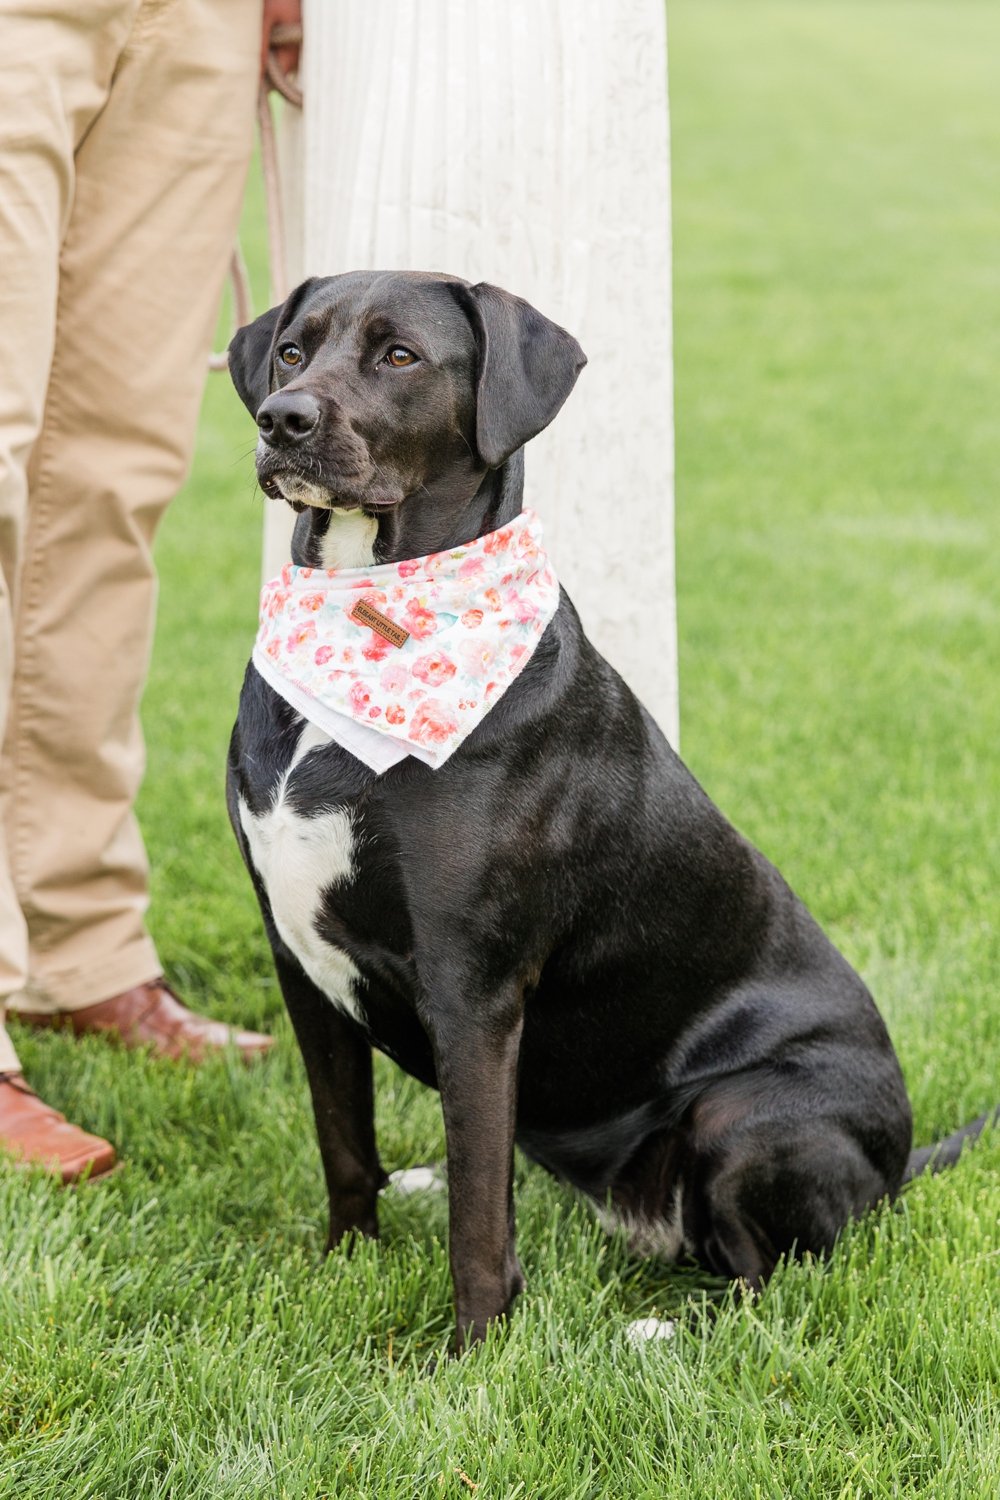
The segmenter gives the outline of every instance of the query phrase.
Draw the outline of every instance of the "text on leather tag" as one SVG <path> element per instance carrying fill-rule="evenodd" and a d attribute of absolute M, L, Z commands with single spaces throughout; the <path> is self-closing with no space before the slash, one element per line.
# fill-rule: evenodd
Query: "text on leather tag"
<path fill-rule="evenodd" d="M 369 628 L 395 647 L 402 647 L 409 638 L 409 632 L 389 619 L 367 601 L 362 599 L 357 602 L 349 613 L 349 618 Z"/>

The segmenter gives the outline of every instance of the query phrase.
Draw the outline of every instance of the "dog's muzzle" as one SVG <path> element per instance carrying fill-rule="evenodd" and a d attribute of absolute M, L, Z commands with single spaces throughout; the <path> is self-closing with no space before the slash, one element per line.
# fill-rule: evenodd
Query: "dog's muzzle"
<path fill-rule="evenodd" d="M 272 393 L 260 406 L 256 417 L 259 433 L 256 456 L 257 475 L 261 488 L 270 498 L 282 498 L 298 506 L 307 505 L 324 509 L 355 508 L 363 503 L 374 470 L 365 446 L 348 425 L 334 415 L 323 421 L 323 405 L 308 391 L 286 389 Z"/>

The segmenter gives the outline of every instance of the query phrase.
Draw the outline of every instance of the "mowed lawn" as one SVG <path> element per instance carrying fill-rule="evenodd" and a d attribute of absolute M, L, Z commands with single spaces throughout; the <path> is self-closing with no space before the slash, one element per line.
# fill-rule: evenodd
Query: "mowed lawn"
<path fill-rule="evenodd" d="M 519 1245 L 529 1284 L 511 1327 L 459 1362 L 444 1361 L 451 1316 L 443 1198 L 385 1201 L 382 1243 L 320 1262 L 325 1199 L 304 1076 L 222 804 L 224 750 L 255 622 L 262 505 L 252 486 L 252 425 L 222 376 L 207 393 L 194 476 L 162 528 L 160 628 L 145 709 L 150 768 L 140 807 L 155 870 L 153 926 L 173 980 L 197 1006 L 277 1033 L 276 1055 L 251 1072 L 226 1059 L 196 1071 L 57 1037 L 16 1036 L 31 1079 L 48 1100 L 118 1144 L 126 1166 L 112 1181 L 73 1193 L 0 1169 L 0 1496 L 29 1500 L 359 1496 L 550 1500 L 644 1497 L 995 1497 L 1000 1472 L 1000 1133 L 845 1234 L 829 1263 L 782 1268 L 759 1304 L 692 1318 L 720 1289 L 696 1272 L 635 1261 L 596 1228 L 587 1209 L 533 1166 L 518 1162 Z M 997 103 L 1000 9 L 984 0 L 927 3 L 671 0 L 680 609 L 683 753 L 711 794 L 782 869 L 873 987 L 902 1057 L 921 1142 L 946 1132 L 1000 1098 L 1000 945 L 997 938 L 1000 547 L 1000 112 Z M 391 1168 L 442 1158 L 438 1100 L 380 1060 L 377 1115 L 383 1158 Z M 634 1350 L 623 1336 L 628 1320 L 651 1313 L 681 1318 L 677 1339 Z M 253 199 L 249 233 L 260 268 L 259 201 Z M 665 351 L 636 349 L 636 371 Z"/>

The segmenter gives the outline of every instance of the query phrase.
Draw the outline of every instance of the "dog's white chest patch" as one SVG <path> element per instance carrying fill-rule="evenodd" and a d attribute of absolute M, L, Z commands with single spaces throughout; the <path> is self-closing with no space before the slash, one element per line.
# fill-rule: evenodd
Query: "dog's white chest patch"
<path fill-rule="evenodd" d="M 349 813 L 339 808 L 306 818 L 287 805 L 287 788 L 295 769 L 310 751 L 329 742 L 329 736 L 305 720 L 291 763 L 279 782 L 274 798 L 265 812 L 255 815 L 241 797 L 239 815 L 254 866 L 264 885 L 277 930 L 308 976 L 329 999 L 359 1022 L 364 1022 L 356 996 L 360 972 L 346 953 L 323 939 L 316 925 L 324 892 L 353 878 L 355 842 Z"/>
<path fill-rule="evenodd" d="M 341 569 L 370 566 L 374 560 L 374 543 L 378 530 L 378 522 L 376 517 L 364 515 L 361 509 L 345 511 L 335 511 L 331 513 L 328 526 L 320 541 L 320 548 L 323 567 L 329 569 Z"/>

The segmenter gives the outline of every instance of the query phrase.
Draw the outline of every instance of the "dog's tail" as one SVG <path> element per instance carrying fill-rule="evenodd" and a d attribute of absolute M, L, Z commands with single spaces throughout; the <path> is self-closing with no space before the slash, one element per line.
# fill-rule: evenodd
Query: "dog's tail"
<path fill-rule="evenodd" d="M 979 1137 L 988 1126 L 1000 1123 L 1000 1105 L 942 1140 L 930 1146 L 915 1149 L 910 1154 L 903 1180 L 903 1186 L 925 1173 L 936 1173 L 956 1163 L 965 1145 Z"/>

